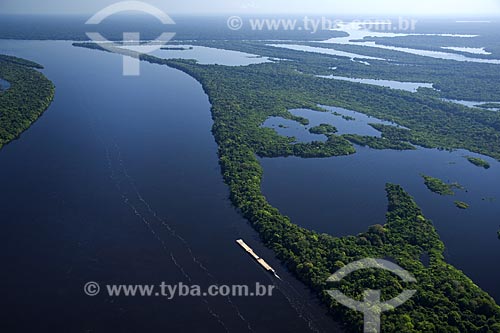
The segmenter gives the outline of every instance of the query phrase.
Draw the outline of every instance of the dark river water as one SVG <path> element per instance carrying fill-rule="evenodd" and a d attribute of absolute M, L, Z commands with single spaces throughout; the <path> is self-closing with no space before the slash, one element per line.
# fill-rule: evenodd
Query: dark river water
<path fill-rule="evenodd" d="M 185 74 L 167 67 L 143 63 L 140 77 L 122 77 L 122 56 L 73 47 L 67 42 L 0 41 L 0 52 L 36 61 L 45 66 L 44 72 L 56 85 L 55 100 L 46 113 L 17 140 L 5 146 L 0 152 L 0 248 L 2 296 L 1 331 L 6 332 L 275 332 L 338 332 L 337 327 L 310 293 L 281 267 L 271 252 L 262 246 L 256 234 L 228 202 L 228 190 L 222 180 L 216 154 L 216 145 L 211 134 L 210 104 L 199 83 Z M 279 288 L 271 297 L 180 297 L 170 300 L 160 297 L 109 297 L 102 293 L 94 297 L 85 296 L 83 287 L 89 280 L 104 284 L 176 284 L 180 282 L 206 287 L 212 284 L 253 285 L 257 282 Z M 282 282 L 263 271 L 234 241 L 242 237 L 279 272 Z"/>

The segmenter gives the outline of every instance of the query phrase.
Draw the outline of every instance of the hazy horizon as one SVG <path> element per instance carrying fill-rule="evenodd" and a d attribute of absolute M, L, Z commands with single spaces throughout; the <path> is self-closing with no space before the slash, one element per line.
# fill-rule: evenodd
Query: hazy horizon
<path fill-rule="evenodd" d="M 170 1 L 162 0 L 147 0 L 143 2 L 153 5 L 170 14 L 175 15 L 211 16 L 216 15 L 241 14 L 256 15 L 303 15 L 307 14 L 314 15 L 333 15 L 388 16 L 403 15 L 426 16 L 455 16 L 470 17 L 485 16 L 492 17 L 500 15 L 500 1 L 492 0 L 479 0 L 472 2 L 465 0 L 421 0 L 409 3 L 395 0 L 357 0 L 348 2 L 313 0 L 276 0 L 272 1 L 258 0 L 216 0 L 208 3 L 197 0 Z M 115 0 L 82 0 L 69 2 L 65 0 L 47 0 L 43 2 L 36 0 L 3 0 L 0 6 L 0 14 L 43 14 L 72 15 L 79 14 L 83 15 L 92 14 L 109 5 L 119 2 Z"/>

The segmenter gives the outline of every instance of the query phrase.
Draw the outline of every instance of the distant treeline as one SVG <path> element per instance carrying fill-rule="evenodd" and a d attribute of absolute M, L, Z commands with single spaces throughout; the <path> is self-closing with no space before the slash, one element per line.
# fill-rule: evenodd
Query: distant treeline
<path fill-rule="evenodd" d="M 123 32 L 131 31 L 140 33 L 142 40 L 155 40 L 161 33 L 168 32 L 176 33 L 175 40 L 306 40 L 317 41 L 347 35 L 343 32 L 323 30 L 313 34 L 309 31 L 302 30 L 264 29 L 258 31 L 252 30 L 248 21 L 249 17 L 242 17 L 243 25 L 241 29 L 235 30 L 228 29 L 228 16 L 195 17 L 171 15 L 176 24 L 163 25 L 154 16 L 138 14 L 133 15 L 121 13 L 111 16 L 98 25 L 86 25 L 85 23 L 91 16 L 61 15 L 56 16 L 44 15 L 0 15 L 0 39 L 56 40 L 89 41 L 86 32 L 99 32 L 109 40 L 118 41 L 123 41 Z M 286 19 L 297 19 L 301 24 L 303 17 L 286 17 Z M 258 18 L 267 18 L 259 14 Z"/>

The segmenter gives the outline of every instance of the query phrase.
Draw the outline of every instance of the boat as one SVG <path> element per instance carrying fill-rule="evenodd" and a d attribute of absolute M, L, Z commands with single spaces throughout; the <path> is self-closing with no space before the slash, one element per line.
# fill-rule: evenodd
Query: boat
<path fill-rule="evenodd" d="M 274 275 L 277 278 L 281 280 L 281 279 L 274 269 L 262 258 L 257 255 L 250 246 L 249 246 L 241 239 L 236 240 L 236 242 L 249 254 L 253 257 L 256 262 L 267 271 Z"/>

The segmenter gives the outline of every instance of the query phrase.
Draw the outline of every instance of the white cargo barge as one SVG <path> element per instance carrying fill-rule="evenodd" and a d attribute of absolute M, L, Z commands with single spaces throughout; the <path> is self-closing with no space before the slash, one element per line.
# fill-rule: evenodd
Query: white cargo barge
<path fill-rule="evenodd" d="M 253 249 L 248 246 L 242 239 L 239 239 L 235 241 L 249 254 L 256 260 L 258 264 L 259 264 L 267 271 L 271 273 L 276 277 L 280 279 L 276 272 L 264 259 L 259 257 L 253 250 Z"/>

